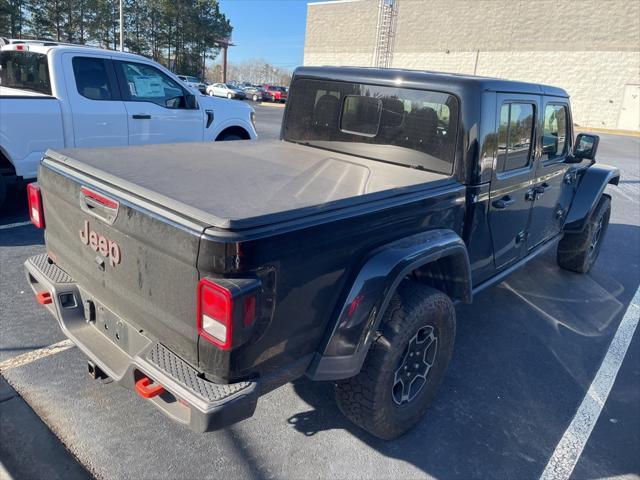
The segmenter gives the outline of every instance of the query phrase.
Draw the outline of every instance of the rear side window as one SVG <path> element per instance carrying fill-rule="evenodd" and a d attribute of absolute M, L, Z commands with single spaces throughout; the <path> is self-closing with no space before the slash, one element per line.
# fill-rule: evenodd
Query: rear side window
<path fill-rule="evenodd" d="M 543 148 L 543 153 L 547 155 L 547 160 L 552 160 L 564 156 L 567 151 L 567 108 L 563 105 L 550 104 L 545 107 L 544 123 L 542 140 Z"/>
<path fill-rule="evenodd" d="M 498 165 L 502 165 L 500 171 L 508 171 L 526 167 L 529 163 L 531 156 L 534 119 L 534 105 L 527 103 L 510 103 L 501 105 L 500 118 L 498 134 Z"/>
<path fill-rule="evenodd" d="M 459 105 L 457 98 L 449 93 L 389 86 L 301 78 L 294 82 L 289 100 L 284 136 L 285 140 L 307 144 L 340 152 L 445 174 L 452 174 L 455 155 Z"/>
<path fill-rule="evenodd" d="M 112 100 L 115 98 L 113 94 L 104 59 L 92 57 L 73 57 L 72 64 L 77 90 L 80 95 L 91 100 Z"/>
<path fill-rule="evenodd" d="M 38 92 L 48 95 L 52 94 L 48 65 L 46 55 L 27 51 L 4 51 L 0 53 L 0 86 Z"/>

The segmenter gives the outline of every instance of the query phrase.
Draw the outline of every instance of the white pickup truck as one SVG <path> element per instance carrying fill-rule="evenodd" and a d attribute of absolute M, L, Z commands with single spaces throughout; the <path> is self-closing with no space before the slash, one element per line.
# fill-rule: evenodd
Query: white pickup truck
<path fill-rule="evenodd" d="M 250 139 L 257 139 L 253 109 L 245 103 L 204 96 L 187 85 L 164 67 L 142 56 L 91 47 L 27 41 L 23 43 L 14 43 L 0 47 L 0 207 L 4 200 L 7 186 L 21 179 L 36 178 L 37 167 L 44 152 L 49 148 L 110 146 Z"/>

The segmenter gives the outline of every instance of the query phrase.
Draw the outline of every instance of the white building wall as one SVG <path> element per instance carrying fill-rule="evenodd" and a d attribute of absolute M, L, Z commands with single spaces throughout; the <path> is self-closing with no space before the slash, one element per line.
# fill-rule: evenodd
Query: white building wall
<path fill-rule="evenodd" d="M 640 129 L 636 109 L 640 109 L 640 98 L 628 93 L 637 91 L 636 85 L 640 85 L 640 2 L 623 0 L 397 0 L 399 5 L 392 67 L 472 74 L 548 84 L 564 88 L 571 95 L 575 123 L 585 127 Z M 378 0 L 358 0 L 308 5 L 305 65 L 347 65 L 370 66 L 372 62 L 378 7 Z M 622 103 L 627 85 L 626 105 Z"/>

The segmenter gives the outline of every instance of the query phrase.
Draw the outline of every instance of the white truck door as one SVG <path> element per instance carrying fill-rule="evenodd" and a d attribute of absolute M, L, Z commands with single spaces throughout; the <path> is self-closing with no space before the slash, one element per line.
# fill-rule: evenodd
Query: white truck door
<path fill-rule="evenodd" d="M 205 114 L 199 105 L 188 105 L 187 96 L 193 94 L 159 69 L 149 64 L 132 61 L 113 61 L 118 73 L 128 119 L 130 144 L 153 144 L 203 141 Z"/>
<path fill-rule="evenodd" d="M 74 53 L 69 53 L 64 55 L 62 60 L 70 108 L 72 113 L 74 143 L 76 147 L 119 146 L 128 144 L 127 113 L 119 93 L 115 74 L 111 60 L 108 56 L 87 55 Z"/>

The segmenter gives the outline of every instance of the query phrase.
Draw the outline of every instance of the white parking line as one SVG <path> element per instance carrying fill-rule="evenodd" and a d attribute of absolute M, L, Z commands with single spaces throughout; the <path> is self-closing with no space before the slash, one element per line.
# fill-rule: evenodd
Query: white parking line
<path fill-rule="evenodd" d="M 600 367 L 572 421 L 562 437 L 541 476 L 540 480 L 564 480 L 570 477 L 578 461 L 608 397 L 635 331 L 640 318 L 640 287 L 636 292 L 612 340 Z"/>
<path fill-rule="evenodd" d="M 0 225 L 0 230 L 7 229 L 9 229 L 24 226 L 29 225 L 32 223 L 29 221 L 22 221 L 24 222 L 11 223 L 13 224 Z"/>
<path fill-rule="evenodd" d="M 5 371 L 25 365 L 40 359 L 66 350 L 74 346 L 71 340 L 67 339 L 46 347 L 28 352 L 6 360 L 0 363 L 0 373 L 4 373 Z"/>

